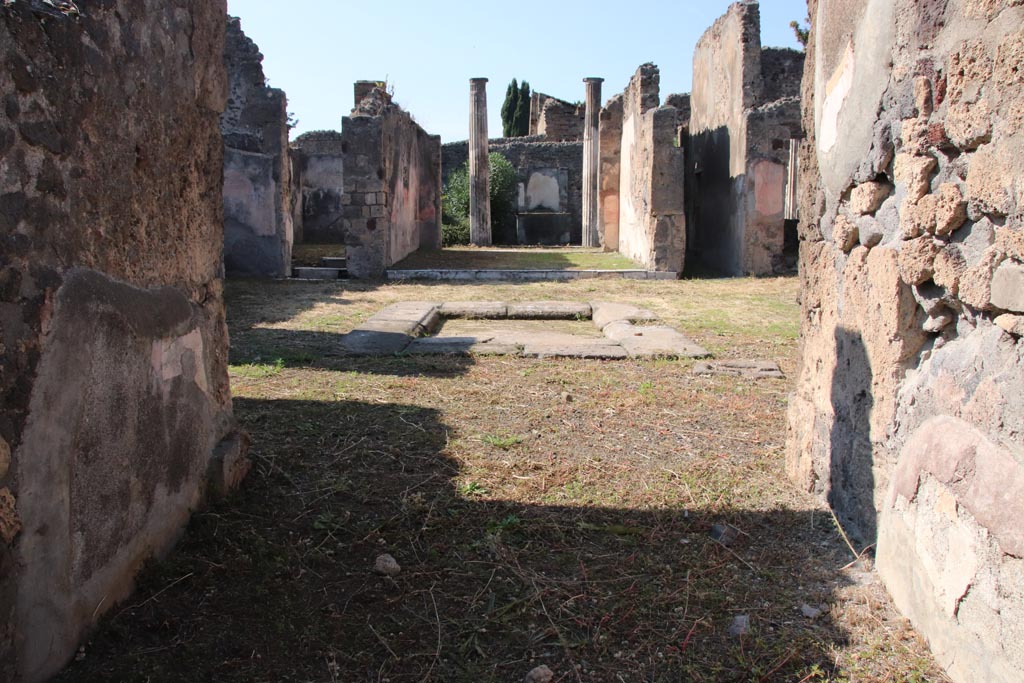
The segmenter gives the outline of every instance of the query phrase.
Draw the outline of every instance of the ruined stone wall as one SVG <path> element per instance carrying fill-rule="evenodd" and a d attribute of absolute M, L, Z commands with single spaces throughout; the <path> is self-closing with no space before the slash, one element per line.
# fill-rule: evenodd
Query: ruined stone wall
<path fill-rule="evenodd" d="M 560 211 L 569 213 L 570 243 L 579 245 L 582 239 L 582 142 L 549 142 L 542 136 L 490 139 L 489 152 L 502 154 L 516 169 L 520 189 L 521 207 L 531 211 L 526 195 L 532 178 L 536 184 L 538 175 L 556 180 L 561 201 Z M 443 175 L 445 181 L 451 172 L 465 163 L 468 158 L 468 144 L 463 141 L 442 145 Z M 516 237 L 509 235 L 503 237 L 509 243 L 515 243 Z"/>
<path fill-rule="evenodd" d="M 799 97 L 804 65 L 804 54 L 798 51 L 786 48 L 768 48 L 761 49 L 761 60 L 762 88 L 760 101 L 766 103 L 786 98 Z"/>
<path fill-rule="evenodd" d="M 598 230 L 601 245 L 607 251 L 617 251 L 619 247 L 620 175 L 622 149 L 623 101 L 622 93 L 610 98 L 599 114 L 599 147 Z"/>
<path fill-rule="evenodd" d="M 342 119 L 342 163 L 344 170 L 343 225 L 349 274 L 358 278 L 373 278 L 382 276 L 387 268 L 418 249 L 433 249 L 441 247 L 441 152 L 440 138 L 426 133 L 409 115 L 394 104 L 383 90 L 375 89 L 358 104 L 352 116 Z"/>
<path fill-rule="evenodd" d="M 336 131 L 316 131 L 300 135 L 292 144 L 300 159 L 302 169 L 298 184 L 300 197 L 302 224 L 302 241 L 308 243 L 340 243 L 344 241 L 343 211 L 344 181 L 343 135 Z"/>
<path fill-rule="evenodd" d="M 804 55 L 791 50 L 761 49 L 759 5 L 755 2 L 737 2 L 704 33 L 695 50 L 688 150 L 691 161 L 688 181 L 689 249 L 694 256 L 712 267 L 728 275 L 765 275 L 784 269 L 784 203 L 790 138 L 801 138 L 801 124 L 796 99 Z"/>
<path fill-rule="evenodd" d="M 583 136 L 585 106 L 574 104 L 553 98 L 548 98 L 542 109 L 536 131 L 537 135 L 542 135 L 549 141 L 553 142 L 576 141 L 582 140 Z"/>
<path fill-rule="evenodd" d="M 240 19 L 228 18 L 224 58 L 228 73 L 228 101 L 220 122 L 225 148 L 224 183 L 224 210 L 225 214 L 224 261 L 228 274 L 277 277 L 290 275 L 293 235 L 291 165 L 288 155 L 287 101 L 284 91 L 267 87 L 262 65 L 263 57 L 258 48 L 242 31 Z"/>
<path fill-rule="evenodd" d="M 955 681 L 1015 681 L 1024 667 L 1024 453 L 1021 443 L 1024 415 L 1019 397 L 1024 375 L 1024 88 L 1024 8 L 1011 0 L 952 0 L 941 2 L 819 0 L 811 3 L 812 30 L 804 81 L 808 143 L 803 157 L 817 174 L 803 173 L 801 201 L 802 358 L 798 384 L 789 406 L 788 468 L 796 483 L 826 498 L 861 547 L 877 541 L 877 567 L 896 604 L 930 641 L 934 654 Z"/>
<path fill-rule="evenodd" d="M 43 681 L 72 655 L 84 630 L 129 594 L 135 573 L 147 558 L 165 551 L 184 527 L 190 511 L 202 502 L 208 479 L 222 485 L 244 472 L 232 416 L 227 371 L 227 342 L 221 279 L 223 147 L 218 121 L 227 88 L 223 58 L 226 9 L 223 0 L 112 0 L 90 4 L 81 16 L 66 15 L 49 6 L 45 18 L 21 2 L 0 4 L 0 98 L 0 349 L 0 680 Z"/>
<path fill-rule="evenodd" d="M 685 257 L 684 150 L 677 145 L 677 111 L 672 107 L 659 107 L 659 75 L 657 67 L 652 64 L 643 64 L 635 73 L 622 97 L 622 129 L 619 166 L 619 192 L 618 251 L 653 270 L 682 272 Z M 599 214 L 607 210 L 607 196 L 604 209 L 599 209 Z"/>

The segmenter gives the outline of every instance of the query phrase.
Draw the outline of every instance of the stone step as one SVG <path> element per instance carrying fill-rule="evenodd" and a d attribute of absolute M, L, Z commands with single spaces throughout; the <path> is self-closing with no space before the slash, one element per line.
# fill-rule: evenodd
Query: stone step
<path fill-rule="evenodd" d="M 330 268 L 347 269 L 347 261 L 346 257 L 321 257 L 320 262 L 320 266 L 326 268 Z"/>
<path fill-rule="evenodd" d="M 297 266 L 293 268 L 292 276 L 297 279 L 316 280 L 332 280 L 347 277 L 347 270 L 339 268 L 327 267 L 317 267 Z"/>

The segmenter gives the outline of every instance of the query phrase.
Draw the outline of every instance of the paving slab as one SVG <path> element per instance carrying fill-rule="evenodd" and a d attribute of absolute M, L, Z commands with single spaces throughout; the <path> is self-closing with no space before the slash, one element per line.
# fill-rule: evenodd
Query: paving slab
<path fill-rule="evenodd" d="M 565 319 L 570 320 L 589 319 L 592 313 L 590 304 L 577 302 L 563 301 L 537 301 L 531 302 L 509 303 L 507 309 L 507 317 L 511 319 Z"/>
<path fill-rule="evenodd" d="M 597 328 L 603 330 L 609 323 L 622 321 L 633 323 L 652 322 L 657 320 L 656 316 L 648 310 L 633 305 L 615 302 L 591 301 L 592 315 L 592 321 Z"/>
<path fill-rule="evenodd" d="M 417 355 L 518 355 L 523 347 L 514 344 L 496 343 L 487 338 L 473 337 L 429 337 L 413 340 L 402 354 Z"/>
<path fill-rule="evenodd" d="M 298 266 L 292 268 L 292 276 L 297 279 L 316 280 L 328 280 L 339 279 L 342 274 L 342 269 L 333 267 L 314 267 Z"/>
<path fill-rule="evenodd" d="M 785 377 L 778 364 L 771 361 L 747 360 L 725 360 L 721 361 L 697 362 L 692 369 L 693 374 L 708 375 L 721 374 L 739 376 L 752 379 L 775 378 L 781 378 Z"/>
<path fill-rule="evenodd" d="M 577 342 L 563 345 L 556 345 L 536 343 L 526 344 L 523 349 L 522 355 L 527 357 L 548 358 L 572 358 L 595 359 L 624 359 L 628 357 L 628 353 L 624 347 L 618 344 L 610 343 Z"/>
<path fill-rule="evenodd" d="M 702 358 L 710 355 L 707 351 L 673 328 L 666 326 L 642 326 L 620 321 L 607 324 L 603 331 L 608 338 L 621 344 L 631 357 L 640 358 L 653 357 Z"/>
<path fill-rule="evenodd" d="M 362 324 L 359 328 L 367 328 L 371 325 L 386 321 L 404 323 L 408 328 L 406 332 L 414 336 L 431 333 L 439 327 L 442 322 L 438 304 L 431 302 L 421 302 L 413 301 L 393 304 L 386 307 L 371 317 L 366 323 Z"/>
<path fill-rule="evenodd" d="M 440 314 L 446 318 L 481 319 L 504 319 L 507 315 L 507 304 L 503 302 L 470 302 L 446 302 L 440 306 Z"/>
<path fill-rule="evenodd" d="M 357 355 L 393 355 L 402 351 L 413 341 L 413 337 L 403 333 L 357 329 L 343 336 L 341 340 L 341 345 L 347 352 Z"/>

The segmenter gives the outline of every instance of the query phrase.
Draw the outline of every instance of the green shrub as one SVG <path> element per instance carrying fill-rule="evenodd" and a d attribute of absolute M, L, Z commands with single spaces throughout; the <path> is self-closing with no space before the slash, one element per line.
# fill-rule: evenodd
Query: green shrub
<path fill-rule="evenodd" d="M 442 198 L 442 237 L 444 246 L 470 243 L 469 198 L 469 173 L 468 162 L 451 173 L 445 186 Z M 490 163 L 490 192 L 492 223 L 492 232 L 496 234 L 513 224 L 515 219 L 517 176 L 516 170 L 508 160 L 498 153 L 491 153 L 489 157 Z"/>

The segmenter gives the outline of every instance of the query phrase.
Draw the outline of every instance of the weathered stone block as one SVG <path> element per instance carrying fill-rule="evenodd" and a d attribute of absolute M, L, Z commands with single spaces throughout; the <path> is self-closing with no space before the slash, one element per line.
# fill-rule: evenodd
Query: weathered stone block
<path fill-rule="evenodd" d="M 833 240 L 837 247 L 844 252 L 848 252 L 859 242 L 859 231 L 857 225 L 853 223 L 843 215 L 838 215 L 833 223 L 833 230 L 832 234 Z M 878 239 L 875 244 L 882 239 L 880 230 L 878 234 Z"/>
<path fill-rule="evenodd" d="M 935 226 L 934 231 L 936 235 L 943 236 L 949 235 L 961 227 L 967 218 L 966 203 L 959 187 L 953 183 L 942 183 L 937 192 Z"/>
<path fill-rule="evenodd" d="M 440 312 L 443 317 L 474 319 L 498 319 L 507 317 L 507 304 L 503 302 L 446 302 L 440 306 Z"/>
<path fill-rule="evenodd" d="M 897 184 L 901 184 L 906 187 L 908 201 L 914 201 L 924 196 L 929 192 L 931 176 L 937 167 L 937 161 L 931 156 L 920 156 L 904 153 L 896 154 L 894 162 L 894 178 Z"/>
<path fill-rule="evenodd" d="M 938 203 L 937 195 L 927 194 L 914 201 L 908 199 L 903 203 L 900 213 L 900 227 L 901 235 L 904 240 L 910 240 L 922 235 L 929 235 L 935 232 Z"/>
<path fill-rule="evenodd" d="M 918 285 L 932 278 L 934 271 L 934 261 L 941 248 L 930 235 L 924 236 L 903 242 L 899 255 L 899 270 L 902 278 L 907 284 Z"/>
<path fill-rule="evenodd" d="M 509 303 L 507 309 L 507 317 L 513 319 L 590 319 L 592 312 L 590 304 L 564 301 L 540 301 L 536 302 L 529 302 Z"/>
<path fill-rule="evenodd" d="M 1024 265 L 1011 261 L 1003 261 L 995 271 L 991 283 L 991 303 L 994 307 L 1018 313 L 1024 312 Z"/>
<path fill-rule="evenodd" d="M 887 183 L 869 181 L 856 186 L 851 193 L 850 204 L 850 210 L 856 214 L 861 215 L 873 213 L 879 209 L 892 190 L 892 186 Z"/>
<path fill-rule="evenodd" d="M 603 330 L 609 323 L 623 321 L 631 323 L 647 322 L 657 320 L 656 316 L 648 310 L 631 305 L 613 302 L 591 301 L 592 315 L 592 321 L 597 328 Z"/>

